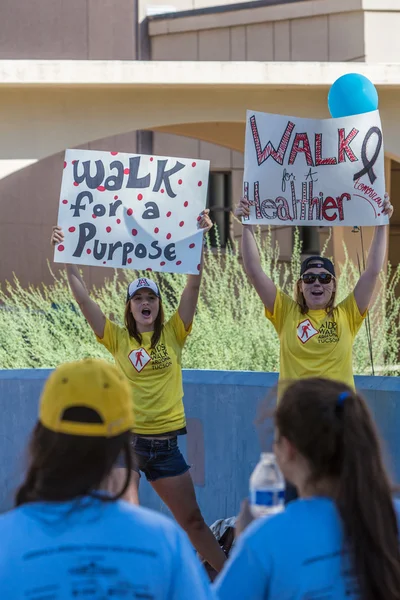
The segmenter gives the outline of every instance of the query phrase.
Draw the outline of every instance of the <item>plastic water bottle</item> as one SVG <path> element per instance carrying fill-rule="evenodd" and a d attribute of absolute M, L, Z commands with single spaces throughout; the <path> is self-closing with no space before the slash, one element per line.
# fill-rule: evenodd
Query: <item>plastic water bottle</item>
<path fill-rule="evenodd" d="M 284 510 L 285 482 L 282 474 L 277 464 L 274 453 L 262 453 L 259 462 L 255 468 L 250 478 L 250 504 L 253 515 L 257 518 L 262 516 L 273 515 L 278 513 Z"/>

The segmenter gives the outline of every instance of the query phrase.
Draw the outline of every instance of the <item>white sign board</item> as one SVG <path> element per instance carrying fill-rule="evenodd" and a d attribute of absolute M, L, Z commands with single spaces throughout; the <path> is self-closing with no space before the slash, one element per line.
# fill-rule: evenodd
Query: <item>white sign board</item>
<path fill-rule="evenodd" d="M 55 248 L 55 262 L 72 263 L 107 267 L 198 274 L 202 248 L 202 233 L 199 229 L 198 218 L 206 203 L 210 161 L 107 152 L 80 150 L 66 150 L 59 208 L 58 224 L 64 231 L 65 241 Z"/>
<path fill-rule="evenodd" d="M 244 180 L 244 194 L 251 202 L 251 216 L 243 221 L 253 224 L 330 226 L 335 225 L 362 226 L 388 224 L 388 218 L 381 214 L 385 189 L 383 138 L 379 111 L 338 119 L 315 120 L 247 111 L 246 126 Z"/>

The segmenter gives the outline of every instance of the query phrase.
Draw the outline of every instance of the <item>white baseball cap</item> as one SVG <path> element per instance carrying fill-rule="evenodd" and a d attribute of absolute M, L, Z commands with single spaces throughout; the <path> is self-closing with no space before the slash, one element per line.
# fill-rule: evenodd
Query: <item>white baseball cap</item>
<path fill-rule="evenodd" d="M 157 297 L 160 297 L 159 289 L 156 283 L 152 280 L 148 278 L 138 278 L 131 283 L 128 287 L 127 296 L 127 301 L 131 299 L 139 289 L 149 289 L 154 292 Z"/>

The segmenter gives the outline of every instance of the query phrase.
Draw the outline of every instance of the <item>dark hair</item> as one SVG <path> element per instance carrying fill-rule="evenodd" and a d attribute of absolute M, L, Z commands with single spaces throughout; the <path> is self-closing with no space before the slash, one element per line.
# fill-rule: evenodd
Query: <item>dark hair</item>
<path fill-rule="evenodd" d="M 275 423 L 280 436 L 287 438 L 306 459 L 310 465 L 312 484 L 330 477 L 335 484 L 335 499 L 343 524 L 345 539 L 345 549 L 350 552 L 363 600 L 398 600 L 400 592 L 400 558 L 398 525 L 391 492 L 391 485 L 383 463 L 378 435 L 365 401 L 345 384 L 323 379 L 298 380 L 285 390 L 275 413 Z M 340 396 L 344 391 L 346 397 Z"/>
<path fill-rule="evenodd" d="M 25 480 L 19 488 L 15 497 L 15 505 L 19 506 L 28 502 L 45 501 L 65 501 L 89 495 L 99 497 L 105 501 L 114 501 L 122 497 L 129 487 L 131 476 L 132 460 L 130 450 L 131 432 L 126 432 L 112 438 L 89 436 L 80 436 L 54 432 L 48 429 L 38 422 L 33 431 L 29 446 L 29 464 Z M 112 469 L 121 451 L 124 453 L 127 475 L 126 480 L 120 492 L 114 496 L 106 494 L 101 494 L 101 487 Z"/>
<path fill-rule="evenodd" d="M 142 344 L 142 337 L 140 333 L 137 329 L 137 325 L 130 308 L 130 298 L 126 304 L 125 308 L 124 319 L 125 325 L 128 331 L 130 336 L 134 338 L 138 343 L 138 344 Z M 159 299 L 159 311 L 155 320 L 154 325 L 154 329 L 153 334 L 151 340 L 151 348 L 155 348 L 160 339 L 164 325 L 164 312 L 162 302 L 160 297 Z"/>
<path fill-rule="evenodd" d="M 308 313 L 309 309 L 307 305 L 303 294 L 300 288 L 301 278 L 296 283 L 294 293 L 294 297 L 296 302 L 300 309 L 301 313 L 303 315 Z M 334 305 L 336 296 L 336 286 L 332 293 L 332 295 L 325 309 L 328 315 L 330 316 L 333 314 L 335 307 Z"/>

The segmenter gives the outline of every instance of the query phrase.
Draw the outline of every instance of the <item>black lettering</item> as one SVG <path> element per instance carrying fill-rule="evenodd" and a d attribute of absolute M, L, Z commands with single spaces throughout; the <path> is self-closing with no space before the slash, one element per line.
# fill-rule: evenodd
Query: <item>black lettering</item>
<path fill-rule="evenodd" d="M 115 202 L 111 202 L 110 204 L 109 211 L 109 216 L 111 217 L 116 216 L 116 212 L 119 207 L 120 206 L 122 205 L 122 201 L 120 200 L 116 200 Z"/>
<path fill-rule="evenodd" d="M 105 175 L 105 171 L 104 166 L 102 161 L 100 160 L 95 161 L 96 169 L 96 174 L 92 177 L 90 173 L 91 161 L 89 160 L 82 163 L 83 167 L 83 174 L 79 176 L 78 171 L 79 161 L 76 161 L 73 166 L 74 174 L 74 181 L 81 184 L 84 180 L 89 189 L 95 189 L 100 186 L 103 180 Z"/>
<path fill-rule="evenodd" d="M 176 243 L 171 243 L 166 246 L 164 250 L 164 255 L 167 261 L 173 261 L 176 259 L 175 244 Z"/>
<path fill-rule="evenodd" d="M 83 251 L 87 242 L 94 238 L 97 232 L 96 227 L 93 223 L 87 223 L 83 223 L 79 224 L 79 237 L 77 246 L 73 254 L 74 257 L 81 257 Z"/>
<path fill-rule="evenodd" d="M 96 260 L 100 260 L 104 258 L 107 248 L 107 244 L 105 243 L 101 243 L 96 238 L 94 245 L 93 255 Z M 100 250 L 99 248 L 100 245 Z"/>
<path fill-rule="evenodd" d="M 117 249 L 122 248 L 122 242 L 118 241 L 119 242 L 111 243 L 110 243 L 108 255 L 108 260 L 112 260 L 114 254 Z"/>
<path fill-rule="evenodd" d="M 80 215 L 80 211 L 82 210 L 86 210 L 86 205 L 81 201 L 85 198 L 88 198 L 89 204 L 94 202 L 93 201 L 93 196 L 91 192 L 87 191 L 84 191 L 79 193 L 76 199 L 76 204 L 71 204 L 70 210 L 74 210 L 73 217 L 79 217 Z"/>
<path fill-rule="evenodd" d="M 149 258 L 152 259 L 157 259 L 161 256 L 162 252 L 161 248 L 159 247 L 157 239 L 151 243 L 151 247 L 155 250 L 156 250 L 156 254 L 149 254 Z"/>
<path fill-rule="evenodd" d="M 104 205 L 100 204 L 96 204 L 93 208 L 93 214 L 97 217 L 101 217 L 105 215 L 106 211 L 106 209 Z"/>
<path fill-rule="evenodd" d="M 136 257 L 141 258 L 145 258 L 147 255 L 147 250 L 144 244 L 138 243 L 135 249 L 135 253 Z"/>
<path fill-rule="evenodd" d="M 155 202 L 147 202 L 145 205 L 146 209 L 143 214 L 142 217 L 144 219 L 155 219 L 160 217 L 160 214 L 158 206 Z"/>
<path fill-rule="evenodd" d="M 113 161 L 110 165 L 110 169 L 117 169 L 117 175 L 110 175 L 105 181 L 104 186 L 107 190 L 112 191 L 120 190 L 122 186 L 123 182 L 124 174 L 124 169 L 123 164 L 119 161 Z"/>
<path fill-rule="evenodd" d="M 129 159 L 129 176 L 128 181 L 126 187 L 129 188 L 138 188 L 142 189 L 150 186 L 150 173 L 143 177 L 138 178 L 138 172 L 139 170 L 141 157 L 133 157 Z"/>
<path fill-rule="evenodd" d="M 178 161 L 177 160 L 174 167 L 167 171 L 165 170 L 168 160 L 158 160 L 157 165 L 157 174 L 156 181 L 153 188 L 153 192 L 158 192 L 160 189 L 163 182 L 164 182 L 166 191 L 171 198 L 175 198 L 176 194 L 172 190 L 169 179 L 172 175 L 178 172 L 186 166 Z"/>
<path fill-rule="evenodd" d="M 122 257 L 122 264 L 124 267 L 127 263 L 127 259 L 129 254 L 133 251 L 135 245 L 130 242 L 127 242 L 123 244 Z"/>

